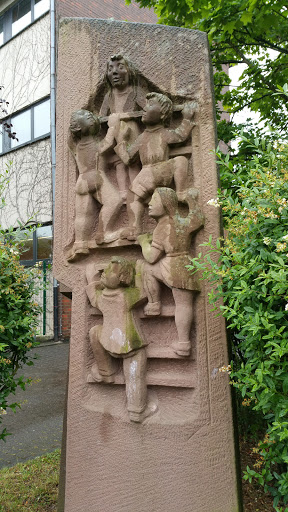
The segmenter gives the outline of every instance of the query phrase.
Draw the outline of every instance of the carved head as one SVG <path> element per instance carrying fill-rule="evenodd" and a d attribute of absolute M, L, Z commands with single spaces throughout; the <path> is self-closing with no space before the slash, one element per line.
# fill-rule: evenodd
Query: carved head
<path fill-rule="evenodd" d="M 160 123 L 167 124 L 172 114 L 173 110 L 173 104 L 171 100 L 165 95 L 155 92 L 146 94 L 146 102 L 142 119 L 143 122 L 148 125 L 154 125 Z"/>
<path fill-rule="evenodd" d="M 171 217 L 175 215 L 177 213 L 178 209 L 178 201 L 176 193 L 173 189 L 165 187 L 160 187 L 156 188 L 152 196 L 151 201 L 156 194 L 160 199 L 163 208 L 164 214 L 168 215 Z"/>
<path fill-rule="evenodd" d="M 100 125 L 99 118 L 89 111 L 84 109 L 80 109 L 80 110 L 73 112 L 71 116 L 69 128 L 73 136 L 82 135 L 96 135 L 100 129 Z"/>
<path fill-rule="evenodd" d="M 134 281 L 134 264 L 127 260 L 123 258 L 119 257 L 112 257 L 111 261 L 104 271 L 101 277 L 101 283 L 107 288 L 113 289 L 117 288 L 121 286 L 127 287 L 133 285 Z"/>
<path fill-rule="evenodd" d="M 136 85 L 137 81 L 137 70 L 133 63 L 126 57 L 121 54 L 116 54 L 111 56 L 107 62 L 107 66 L 106 73 L 105 77 L 110 88 L 117 88 L 121 90 L 125 89 L 129 85 Z"/>

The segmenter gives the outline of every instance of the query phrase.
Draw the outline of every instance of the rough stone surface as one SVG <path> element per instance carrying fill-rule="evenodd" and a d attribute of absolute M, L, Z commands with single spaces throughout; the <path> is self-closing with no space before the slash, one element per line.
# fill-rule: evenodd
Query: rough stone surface
<path fill-rule="evenodd" d="M 122 53 L 135 64 L 149 85 L 149 90 L 155 89 L 174 98 L 174 102 L 182 100 L 197 102 L 188 168 L 188 185 L 199 191 L 198 203 L 205 218 L 205 225 L 193 238 L 192 253 L 197 254 L 199 245 L 211 235 L 216 239 L 220 231 L 219 211 L 206 203 L 217 195 L 217 175 L 215 161 L 212 151 L 215 146 L 214 107 L 208 46 L 205 33 L 169 27 L 85 19 L 63 19 L 59 35 L 57 103 L 57 161 L 54 272 L 55 277 L 73 292 L 67 426 L 65 512 L 132 512 L 136 509 L 140 512 L 237 512 L 238 508 L 230 391 L 227 376 L 217 370 L 227 363 L 224 320 L 211 313 L 207 297 L 208 285 L 202 282 L 201 291 L 193 296 L 194 320 L 191 332 L 192 353 L 184 358 L 170 348 L 176 336 L 174 303 L 170 289 L 163 285 L 161 316 L 147 318 L 141 304 L 135 314 L 144 339 L 149 341 L 147 356 L 148 403 L 157 403 L 158 411 L 140 423 L 129 422 L 123 378 L 120 373 L 114 384 L 90 382 L 89 377 L 94 360 L 88 332 L 101 323 L 100 313 L 87 298 L 87 268 L 92 265 L 107 268 L 112 256 L 121 256 L 135 262 L 142 256 L 140 246 L 133 242 L 118 246 L 96 246 L 82 258 L 68 261 L 66 248 L 75 241 L 74 232 L 76 167 L 67 145 L 67 137 L 71 113 L 96 103 L 93 98 L 101 85 L 109 56 Z"/>

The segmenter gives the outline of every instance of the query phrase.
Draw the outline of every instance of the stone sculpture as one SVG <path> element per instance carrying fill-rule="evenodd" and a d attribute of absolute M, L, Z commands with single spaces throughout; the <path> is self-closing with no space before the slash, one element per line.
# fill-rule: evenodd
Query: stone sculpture
<path fill-rule="evenodd" d="M 187 180 L 188 163 L 184 155 L 169 159 L 169 145 L 184 142 L 188 137 L 194 124 L 191 120 L 195 112 L 195 105 L 187 104 L 182 109 L 183 120 L 179 127 L 174 130 L 165 129 L 164 125 L 168 123 L 173 111 L 173 103 L 167 96 L 157 93 L 147 93 L 142 120 L 146 126 L 145 130 L 132 145 L 126 146 L 125 141 L 119 142 L 120 127 L 116 128 L 118 143 L 114 151 L 119 155 L 123 162 L 127 164 L 139 154 L 142 168 L 134 180 L 128 193 L 127 204 L 130 227 L 122 233 L 122 236 L 134 241 L 143 231 L 142 223 L 145 206 L 144 202 L 158 186 L 170 186 L 174 178 L 178 200 L 185 200 L 188 185 Z M 117 126 L 117 116 L 114 124 Z"/>
<path fill-rule="evenodd" d="M 58 512 L 100 511 L 105 512 L 164 512 L 239 512 L 234 454 L 229 377 L 218 369 L 228 364 L 225 321 L 211 310 L 208 298 L 210 284 L 189 273 L 186 266 L 210 237 L 215 241 L 221 234 L 220 212 L 207 204 L 217 193 L 218 182 L 215 155 L 215 113 L 208 40 L 205 33 L 174 27 L 102 20 L 67 18 L 59 22 L 57 85 L 57 155 L 53 270 L 64 294 L 72 297 L 72 312 L 67 410 L 67 449 L 62 451 L 66 465 L 61 486 L 65 502 Z M 69 149 L 66 143 L 69 129 Z"/>
<path fill-rule="evenodd" d="M 146 359 L 145 345 L 148 343 L 143 340 L 135 324 L 132 308 L 141 301 L 140 290 L 135 287 L 134 280 L 134 265 L 123 258 L 114 257 L 102 273 L 100 280 L 89 283 L 86 289 L 91 304 L 102 312 L 103 318 L 103 324 L 90 328 L 89 336 L 95 360 L 88 380 L 97 382 L 114 383 L 114 376 L 117 371 L 117 359 L 123 359 L 123 369 L 125 378 L 127 402 L 127 407 L 131 421 L 140 422 L 151 412 L 147 410 Z M 88 281 L 90 273 L 88 270 Z"/>
<path fill-rule="evenodd" d="M 122 358 L 128 410 L 130 420 L 140 422 L 151 413 L 147 407 L 146 362 L 146 351 L 143 347 L 149 345 L 149 340 L 141 335 L 135 325 L 132 308 L 140 304 L 144 297 L 149 300 L 143 310 L 146 317 L 161 316 L 160 282 L 172 290 L 175 307 L 175 322 L 177 337 L 170 346 L 177 356 L 188 357 L 191 352 L 190 334 L 193 317 L 193 293 L 200 290 L 196 276 L 191 276 L 185 267 L 189 262 L 191 238 L 203 225 L 203 217 L 196 203 L 197 191 L 189 187 L 188 176 L 188 160 L 182 153 L 171 157 L 171 146 L 184 144 L 195 125 L 193 120 L 197 105 L 190 102 L 180 106 L 182 120 L 174 128 L 169 128 L 175 107 L 169 96 L 156 92 L 145 93 L 143 88 L 136 84 L 138 75 L 134 64 L 121 54 L 111 56 L 107 63 L 106 79 L 109 89 L 104 97 L 99 115 L 83 109 L 73 113 L 71 118 L 69 144 L 79 171 L 76 187 L 75 214 L 75 241 L 68 255 L 70 263 L 90 254 L 97 215 L 96 203 L 101 205 L 94 245 L 105 248 L 106 244 L 117 239 L 125 240 L 141 246 L 143 258 L 137 262 L 141 269 L 142 291 L 134 285 L 133 263 L 115 256 L 104 271 L 100 280 L 93 280 L 86 288 L 91 304 L 102 312 L 103 324 L 94 326 L 90 329 L 89 334 L 94 359 L 87 382 L 114 383 L 119 367 L 117 359 Z M 128 226 L 117 231 L 113 230 L 115 220 L 127 195 Z M 153 232 L 143 234 L 143 217 L 150 197 L 148 216 L 158 223 Z M 179 201 L 189 206 L 189 212 L 184 218 L 178 211 Z M 106 132 L 100 129 L 101 122 L 108 124 Z M 111 178 L 111 165 L 115 170 L 114 184 Z M 128 193 L 126 183 L 128 174 L 130 183 Z M 88 265 L 87 277 L 92 280 Z"/>
<path fill-rule="evenodd" d="M 196 203 L 197 191 L 191 189 L 187 194 L 186 199 L 189 205 L 189 213 L 185 218 L 179 214 L 177 196 L 173 189 L 161 187 L 156 189 L 149 203 L 149 215 L 157 219 L 157 225 L 152 236 L 145 234 L 137 237 L 142 249 L 143 256 L 146 261 L 143 268 L 144 288 L 147 294 L 148 302 L 144 309 L 145 315 L 150 316 L 160 315 L 161 311 L 160 288 L 160 282 L 171 288 L 175 304 L 175 323 L 179 339 L 173 342 L 172 347 L 178 355 L 188 356 L 191 350 L 190 331 L 193 318 L 193 292 L 201 291 L 196 274 L 192 275 L 185 267 L 191 263 L 189 257 L 191 241 L 191 235 L 196 233 L 204 224 L 204 219 Z"/>
<path fill-rule="evenodd" d="M 95 238 L 98 244 L 115 239 L 115 236 L 112 231 L 113 225 L 122 203 L 119 193 L 109 180 L 103 170 L 104 164 L 103 154 L 112 147 L 114 140 L 114 134 L 113 129 L 108 130 L 106 137 L 101 142 L 95 137 L 99 132 L 99 118 L 88 111 L 83 109 L 73 113 L 70 122 L 68 144 L 76 162 L 79 174 L 76 184 L 75 213 L 75 241 L 71 250 L 68 256 L 68 260 L 72 261 L 80 255 L 89 254 L 89 244 L 92 240 L 92 236 L 96 220 L 96 215 L 95 200 L 102 205 L 99 216 L 97 233 Z"/>
<path fill-rule="evenodd" d="M 142 110 L 145 104 L 145 95 L 146 91 L 139 85 L 138 72 L 135 66 L 128 58 L 121 54 L 115 54 L 108 59 L 105 78 L 109 89 L 104 98 L 100 110 L 100 116 L 108 116 L 111 114 L 118 113 L 120 119 L 126 119 L 125 128 L 125 134 L 129 133 L 129 143 L 132 143 L 140 133 L 139 126 L 133 117 L 137 116 L 137 111 Z M 139 163 L 125 165 L 121 159 L 114 154 L 113 161 L 116 171 L 116 177 L 120 195 L 125 202 L 127 193 L 127 177 L 130 185 L 139 171 Z"/>

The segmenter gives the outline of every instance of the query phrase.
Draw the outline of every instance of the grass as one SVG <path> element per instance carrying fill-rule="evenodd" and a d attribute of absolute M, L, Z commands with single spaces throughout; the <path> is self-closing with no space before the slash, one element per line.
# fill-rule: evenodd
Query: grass
<path fill-rule="evenodd" d="M 34 459 L 25 463 L 19 463 L 13 467 L 0 469 L 0 512 L 53 512 L 57 510 L 58 482 L 59 478 L 60 450 L 56 451 Z"/>

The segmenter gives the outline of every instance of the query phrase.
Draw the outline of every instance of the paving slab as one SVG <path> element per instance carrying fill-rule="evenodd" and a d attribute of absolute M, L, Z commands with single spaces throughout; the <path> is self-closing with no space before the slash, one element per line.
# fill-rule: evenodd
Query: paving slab
<path fill-rule="evenodd" d="M 53 343 L 42 345 L 33 350 L 37 358 L 33 366 L 26 366 L 18 373 L 34 380 L 24 391 L 19 389 L 15 396 L 11 396 L 11 402 L 17 401 L 21 403 L 21 409 L 17 409 L 15 413 L 9 410 L 3 418 L 3 422 L 0 428 L 6 428 L 12 435 L 6 437 L 6 442 L 0 441 L 0 468 L 28 460 L 61 447 L 64 407 L 66 387 L 69 343 Z"/>

